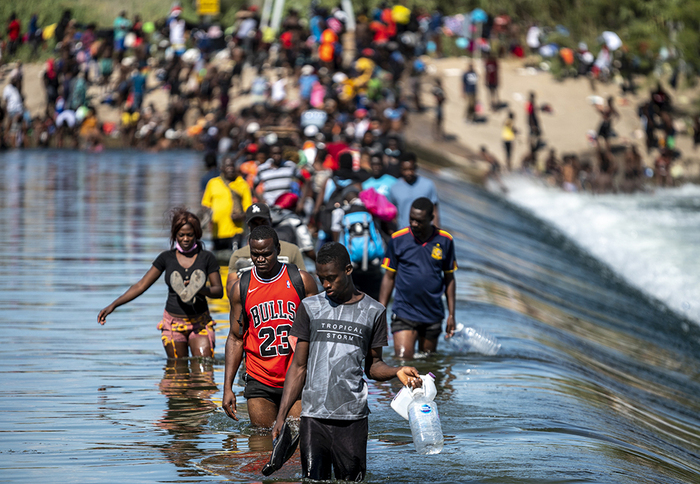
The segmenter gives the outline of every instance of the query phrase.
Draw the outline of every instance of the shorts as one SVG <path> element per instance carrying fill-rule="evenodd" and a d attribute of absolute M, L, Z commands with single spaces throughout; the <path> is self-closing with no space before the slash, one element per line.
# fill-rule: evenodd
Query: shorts
<path fill-rule="evenodd" d="M 281 403 L 283 388 L 278 388 L 272 387 L 258 381 L 246 373 L 244 376 L 244 380 L 246 383 L 244 391 L 244 396 L 246 399 L 257 398 L 262 398 L 269 401 L 279 407 Z"/>
<path fill-rule="evenodd" d="M 209 340 L 213 356 L 215 345 L 215 331 L 214 327 L 216 323 L 212 319 L 208 312 L 199 316 L 184 318 L 176 317 L 164 310 L 163 317 L 157 327 L 162 333 L 163 344 L 166 345 L 172 343 L 189 343 L 191 339 L 200 336 L 206 336 Z"/>
<path fill-rule="evenodd" d="M 17 110 L 15 110 L 7 111 L 8 117 L 12 120 L 17 117 L 20 117 L 25 112 L 21 109 Z"/>
<path fill-rule="evenodd" d="M 64 124 L 65 126 L 71 129 L 75 127 L 76 123 L 76 116 L 74 111 L 66 109 L 57 115 L 56 120 L 56 126 L 61 128 Z"/>
<path fill-rule="evenodd" d="M 224 238 L 212 239 L 213 245 L 213 250 L 215 251 L 230 250 L 234 251 L 241 247 L 243 243 L 243 232 L 232 237 Z"/>
<path fill-rule="evenodd" d="M 362 481 L 366 473 L 366 453 L 368 434 L 368 419 L 348 420 L 319 419 L 308 417 L 302 417 L 300 425 L 300 447 L 303 478 L 307 479 L 327 481 L 331 479 L 331 469 L 335 475 L 335 479 L 356 482 Z"/>
<path fill-rule="evenodd" d="M 428 323 L 422 323 L 413 321 L 398 317 L 394 314 L 392 317 L 391 328 L 392 334 L 399 331 L 410 330 L 417 331 L 419 337 L 431 340 L 437 340 L 442 331 L 442 322 Z"/>

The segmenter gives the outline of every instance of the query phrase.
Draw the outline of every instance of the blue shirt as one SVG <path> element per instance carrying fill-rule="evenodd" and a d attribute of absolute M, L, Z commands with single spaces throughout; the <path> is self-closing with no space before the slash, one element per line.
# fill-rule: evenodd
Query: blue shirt
<path fill-rule="evenodd" d="M 397 182 L 396 178 L 388 174 L 383 174 L 380 178 L 376 178 L 372 177 L 363 182 L 362 186 L 363 190 L 371 188 L 375 188 L 375 191 L 388 198 L 389 198 L 391 187 Z"/>
<path fill-rule="evenodd" d="M 132 82 L 133 92 L 137 94 L 143 94 L 145 89 L 146 81 L 146 76 L 140 72 L 139 72 L 132 77 Z"/>
<path fill-rule="evenodd" d="M 415 238 L 409 227 L 393 233 L 382 267 L 389 271 L 395 272 L 395 287 L 393 313 L 398 317 L 421 323 L 430 324 L 443 321 L 444 315 L 444 306 L 442 300 L 446 287 L 443 273 L 453 273 L 457 268 L 453 239 L 451 235 L 445 231 L 433 227 L 433 235 L 424 243 Z"/>
<path fill-rule="evenodd" d="M 299 83 L 300 97 L 305 100 L 309 100 L 312 90 L 313 84 L 319 81 L 318 77 L 314 74 L 310 75 L 302 75 L 299 79 Z"/>
<path fill-rule="evenodd" d="M 398 221 L 397 219 L 398 228 L 404 228 L 409 226 L 409 215 L 411 206 L 414 200 L 421 197 L 425 197 L 431 200 L 435 205 L 439 202 L 437 191 L 433 182 L 425 177 L 418 176 L 416 180 L 413 184 L 409 184 L 402 178 L 397 180 L 391 188 L 389 199 L 397 208 L 398 212 Z"/>
<path fill-rule="evenodd" d="M 474 94 L 476 91 L 478 79 L 478 75 L 473 71 L 466 71 L 463 76 L 463 92 L 467 94 Z"/>
<path fill-rule="evenodd" d="M 317 15 L 312 17 L 309 23 L 310 27 L 311 34 L 316 42 L 319 42 L 321 37 L 322 32 L 321 25 L 324 20 L 322 16 Z"/>
<path fill-rule="evenodd" d="M 323 201 L 328 202 L 338 186 L 345 188 L 353 182 L 351 179 L 337 179 L 337 185 L 336 184 L 336 180 L 332 177 L 328 179 L 326 184 L 325 189 Z"/>

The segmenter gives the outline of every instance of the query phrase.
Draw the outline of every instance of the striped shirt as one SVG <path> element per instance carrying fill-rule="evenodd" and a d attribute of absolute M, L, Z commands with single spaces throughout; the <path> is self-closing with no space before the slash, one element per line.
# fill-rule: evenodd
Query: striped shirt
<path fill-rule="evenodd" d="M 271 207 L 280 195 L 292 191 L 296 180 L 302 179 L 300 173 L 295 163 L 289 160 L 283 162 L 280 167 L 276 167 L 271 158 L 258 167 L 258 171 L 254 183 L 256 193 L 262 193 L 263 200 Z"/>

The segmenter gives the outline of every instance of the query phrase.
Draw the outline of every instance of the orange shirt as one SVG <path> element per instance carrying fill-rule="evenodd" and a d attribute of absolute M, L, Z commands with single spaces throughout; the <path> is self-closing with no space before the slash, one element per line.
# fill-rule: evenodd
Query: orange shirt
<path fill-rule="evenodd" d="M 251 161 L 246 161 L 240 165 L 239 170 L 250 186 L 252 189 L 254 185 L 254 180 L 258 170 L 258 163 L 253 160 Z"/>

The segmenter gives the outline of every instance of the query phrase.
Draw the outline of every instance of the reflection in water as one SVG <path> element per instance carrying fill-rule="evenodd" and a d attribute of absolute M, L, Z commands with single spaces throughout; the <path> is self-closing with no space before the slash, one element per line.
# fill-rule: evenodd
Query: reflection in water
<path fill-rule="evenodd" d="M 250 427 L 243 412 L 239 412 L 242 430 L 238 432 L 231 432 L 223 439 L 222 446 L 223 452 L 211 452 L 209 457 L 203 459 L 198 463 L 198 467 L 216 475 L 222 476 L 232 480 L 245 482 L 256 481 L 262 477 L 261 470 L 268 462 L 274 445 L 269 430 Z M 301 474 L 301 467 L 299 449 L 284 466 L 273 475 L 274 480 L 299 478 Z M 215 422 L 230 421 L 223 411 L 218 411 L 216 415 L 210 418 L 209 425 L 212 426 Z"/>
<path fill-rule="evenodd" d="M 209 358 L 190 358 L 186 359 L 168 359 L 159 388 L 162 394 L 167 398 L 165 411 L 162 418 L 155 423 L 158 427 L 167 431 L 173 437 L 167 445 L 158 446 L 171 462 L 191 475 L 198 475 L 202 472 L 193 468 L 191 462 L 205 455 L 198 445 L 198 441 L 207 424 L 209 414 L 217 408 L 210 398 L 218 391 L 214 379 L 213 360 Z"/>
<path fill-rule="evenodd" d="M 240 380 L 233 386 L 240 403 L 240 423 L 229 419 L 216 405 L 221 400 L 225 330 L 221 329 L 215 359 L 164 363 L 156 325 L 162 314 L 165 287 L 154 287 L 101 328 L 94 315 L 136 279 L 167 245 L 166 212 L 175 205 L 199 206 L 200 155 L 196 153 L 151 154 L 115 152 L 92 155 L 71 152 L 25 151 L 0 154 L 0 317 L 5 345 L 0 345 L 0 476 L 6 481 L 95 482 L 256 482 L 272 448 L 269 434 L 257 434 L 250 428 Z M 457 320 L 493 333 L 503 345 L 497 356 L 463 355 L 441 342 L 440 352 L 411 362 L 422 373 L 435 372 L 445 451 L 435 456 L 416 456 L 408 424 L 388 406 L 399 385 L 395 382 L 371 382 L 367 482 L 427 482 L 552 483 L 612 482 L 626 484 L 700 483 L 700 330 L 621 283 L 608 270 L 538 222 L 476 188 L 456 182 L 439 180 L 443 224 L 455 237 L 459 262 Z M 272 480 L 299 480 L 298 454 Z M 225 328 L 229 310 L 224 302 L 211 306 L 213 317 Z M 384 351 L 389 364 L 397 363 Z"/>
<path fill-rule="evenodd" d="M 181 475 L 194 476 L 212 473 L 230 477 L 235 476 L 239 477 L 259 475 L 262 468 L 267 462 L 272 449 L 272 441 L 269 430 L 248 429 L 245 433 L 231 432 L 221 442 L 221 451 L 212 456 L 212 449 L 202 448 L 202 441 L 206 439 L 214 417 L 228 419 L 211 399 L 218 391 L 214 378 L 213 358 L 189 358 L 187 359 L 169 359 L 164 370 L 164 375 L 159 385 L 160 392 L 167 398 L 164 415 L 156 422 L 156 426 L 166 431 L 171 437 L 167 444 L 156 446 L 168 459 L 180 469 Z M 293 477 L 299 468 L 298 454 L 285 466 L 285 470 L 278 472 L 275 476 Z"/>

